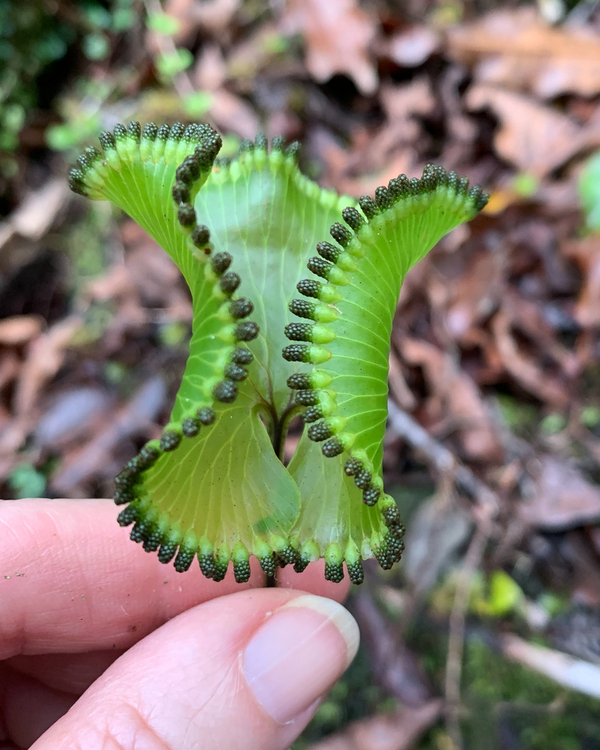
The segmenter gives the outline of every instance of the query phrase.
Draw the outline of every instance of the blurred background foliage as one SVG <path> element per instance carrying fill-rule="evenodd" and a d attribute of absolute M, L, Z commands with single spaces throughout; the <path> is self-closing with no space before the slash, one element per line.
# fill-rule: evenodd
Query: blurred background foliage
<path fill-rule="evenodd" d="M 592 0 L 540 0 L 536 3 L 477 0 L 150 0 L 22 0 L 0 3 L 0 485 L 6 498 L 110 496 L 115 472 L 166 420 L 185 360 L 191 313 L 187 292 L 172 264 L 137 226 L 104 203 L 89 204 L 68 194 L 65 173 L 81 148 L 96 141 L 99 131 L 126 120 L 207 120 L 224 134 L 223 154 L 234 155 L 241 139 L 263 132 L 303 141 L 302 168 L 323 184 L 354 195 L 370 192 L 400 172 L 416 175 L 429 160 L 466 174 L 491 192 L 490 205 L 476 221 L 449 236 L 411 274 L 401 295 L 390 363 L 391 413 L 384 460 L 387 489 L 399 502 L 408 528 L 407 551 L 402 567 L 389 573 L 368 569 L 368 583 L 349 600 L 364 635 L 359 657 L 323 703 L 295 750 L 595 750 L 600 747 L 600 118 L 600 4 Z"/>

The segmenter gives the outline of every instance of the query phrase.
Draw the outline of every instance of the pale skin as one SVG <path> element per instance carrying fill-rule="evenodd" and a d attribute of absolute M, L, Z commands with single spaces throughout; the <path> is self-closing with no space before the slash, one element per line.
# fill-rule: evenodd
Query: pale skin
<path fill-rule="evenodd" d="M 36 750 L 209 750 L 286 750 L 307 724 L 322 698 L 353 658 L 358 644 L 357 624 L 339 603 L 347 596 L 349 583 L 334 584 L 323 580 L 322 560 L 298 575 L 289 566 L 279 573 L 279 587 L 264 589 L 264 576 L 253 560 L 251 581 L 236 585 L 231 570 L 220 584 L 204 579 L 197 564 L 181 575 L 132 543 L 116 522 L 117 510 L 110 500 L 33 500 L 0 502 L 0 692 L 0 750 L 32 747 Z"/>

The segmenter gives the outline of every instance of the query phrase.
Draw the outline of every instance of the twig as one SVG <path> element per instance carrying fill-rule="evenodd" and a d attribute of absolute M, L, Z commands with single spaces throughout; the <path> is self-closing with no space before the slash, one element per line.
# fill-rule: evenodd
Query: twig
<path fill-rule="evenodd" d="M 498 513 L 500 503 L 497 495 L 469 469 L 461 464 L 453 453 L 433 437 L 415 420 L 389 399 L 388 404 L 390 431 L 402 438 L 416 450 L 420 451 L 443 477 L 451 476 L 455 483 L 475 500 L 476 505 L 474 509 L 477 523 L 477 530 L 471 541 L 458 580 L 449 625 L 449 638 L 446 667 L 445 686 L 446 705 L 445 710 L 447 730 L 455 750 L 460 750 L 463 746 L 460 724 L 461 677 L 464 643 L 466 612 L 474 573 L 479 566 L 488 540 L 492 531 L 492 523 Z"/>
<path fill-rule="evenodd" d="M 459 575 L 449 623 L 449 634 L 445 680 L 445 711 L 446 727 L 453 744 L 455 750 L 462 750 L 463 745 L 460 724 L 461 679 L 464 643 L 466 612 L 474 574 L 479 565 L 491 531 L 481 523 L 472 539 Z"/>
<path fill-rule="evenodd" d="M 481 507 L 486 509 L 485 516 L 491 519 L 497 515 L 499 508 L 499 499 L 496 493 L 483 482 L 468 468 L 460 463 L 451 451 L 434 438 L 412 417 L 400 408 L 391 399 L 388 400 L 389 430 L 397 436 L 401 437 L 415 449 L 421 452 L 441 475 L 451 475 L 458 487 L 462 489 L 478 503 Z"/>

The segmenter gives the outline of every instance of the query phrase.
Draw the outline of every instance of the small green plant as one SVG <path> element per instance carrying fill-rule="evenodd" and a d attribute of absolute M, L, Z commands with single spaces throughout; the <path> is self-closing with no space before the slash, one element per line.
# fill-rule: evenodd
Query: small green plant
<path fill-rule="evenodd" d="M 487 196 L 454 173 L 428 164 L 420 179 L 399 176 L 358 201 L 321 188 L 299 172 L 297 142 L 284 149 L 283 139 L 244 141 L 234 159 L 217 160 L 222 138 L 208 125 L 140 125 L 136 121 L 99 136 L 103 151 L 88 147 L 70 174 L 71 189 L 90 198 L 112 200 L 148 231 L 176 262 L 192 292 L 194 314 L 188 361 L 170 419 L 160 439 L 150 441 L 116 478 L 115 502 L 125 506 L 118 523 L 133 526 L 131 538 L 183 572 L 197 556 L 204 575 L 221 581 L 231 560 L 237 581 L 249 579 L 249 555 L 255 555 L 267 575 L 273 575 L 278 565 L 292 564 L 299 571 L 323 556 L 327 579 L 341 581 L 344 561 L 352 582 L 363 581 L 362 559 L 375 557 L 386 570 L 401 557 L 404 531 L 395 501 L 383 492 L 382 459 L 387 410 L 387 379 L 390 334 L 400 286 L 407 271 L 447 232 L 472 217 L 486 204 Z M 301 413 L 305 427 L 289 466 L 282 462 L 284 441 L 292 418 Z"/>
<path fill-rule="evenodd" d="M 586 164 L 579 180 L 579 191 L 586 219 L 586 224 L 589 229 L 593 231 L 600 231 L 600 151 L 592 156 Z"/>

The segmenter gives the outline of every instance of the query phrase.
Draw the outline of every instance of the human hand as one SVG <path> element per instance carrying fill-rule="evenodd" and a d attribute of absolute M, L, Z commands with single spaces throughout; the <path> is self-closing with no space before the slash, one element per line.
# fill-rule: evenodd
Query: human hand
<path fill-rule="evenodd" d="M 247 584 L 236 584 L 230 572 L 221 584 L 205 579 L 196 565 L 183 576 L 131 543 L 115 522 L 116 508 L 107 500 L 22 500 L 0 503 L 0 660 L 0 742 L 0 750 L 33 747 L 37 750 L 183 750 L 201 747 L 205 750 L 285 750 L 309 721 L 320 699 L 355 656 L 359 636 L 355 620 L 334 599 L 344 599 L 349 586 L 324 582 L 322 570 L 314 563 L 301 575 L 287 569 L 280 571 L 280 588 L 260 589 L 265 580 L 257 564 Z"/>

